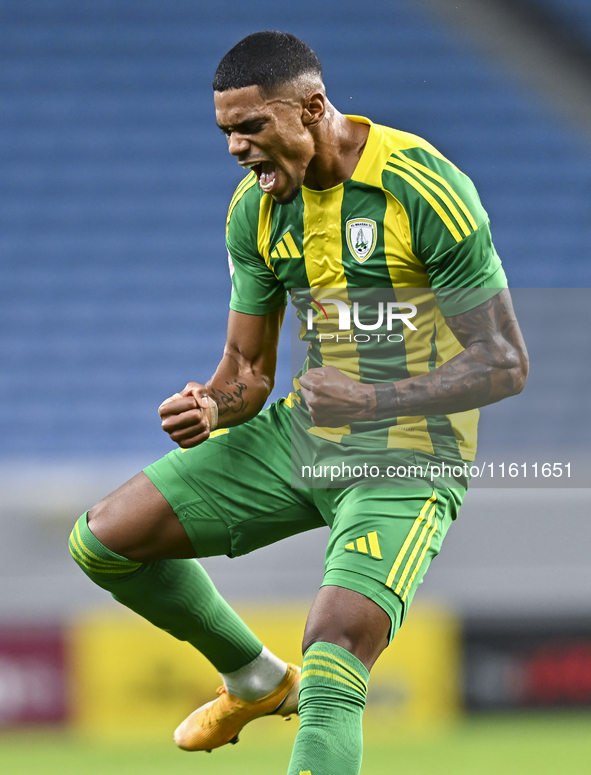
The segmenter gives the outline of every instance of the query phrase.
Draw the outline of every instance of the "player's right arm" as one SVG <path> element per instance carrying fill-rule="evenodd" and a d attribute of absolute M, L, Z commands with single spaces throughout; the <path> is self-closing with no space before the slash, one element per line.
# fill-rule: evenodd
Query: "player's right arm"
<path fill-rule="evenodd" d="M 205 440 L 214 427 L 228 427 L 240 424 L 254 417 L 261 410 L 273 387 L 276 367 L 278 342 L 286 304 L 286 291 L 259 250 L 258 239 L 259 210 L 262 194 L 255 174 L 251 172 L 241 181 L 230 203 L 227 221 L 226 241 L 232 284 L 229 319 L 226 343 L 222 359 L 215 373 L 206 385 L 191 382 L 179 393 L 166 400 L 159 409 L 163 429 L 183 448 L 195 446 Z"/>
<path fill-rule="evenodd" d="M 162 427 L 179 446 L 186 448 L 195 446 L 206 440 L 214 427 L 229 427 L 240 424 L 254 417 L 262 408 L 273 388 L 276 368 L 279 338 L 285 307 L 263 315 L 253 315 L 230 311 L 227 338 L 222 359 L 213 376 L 205 385 L 191 382 L 180 392 L 163 402 L 159 408 Z M 217 422 L 212 421 L 217 413 Z"/>

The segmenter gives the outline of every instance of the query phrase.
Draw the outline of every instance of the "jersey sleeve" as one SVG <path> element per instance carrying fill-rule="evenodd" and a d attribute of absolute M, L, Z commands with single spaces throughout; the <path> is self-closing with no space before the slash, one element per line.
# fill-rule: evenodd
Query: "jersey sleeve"
<path fill-rule="evenodd" d="M 287 296 L 286 289 L 266 263 L 258 248 L 257 240 L 260 198 L 256 185 L 256 176 L 252 172 L 239 186 L 230 204 L 227 223 L 226 241 L 232 285 L 230 308 L 235 311 L 248 314 L 263 315 L 277 310 L 287 305 Z"/>
<path fill-rule="evenodd" d="M 402 204 L 408 215 L 413 253 L 425 266 L 432 288 L 438 290 L 437 296 L 441 310 L 445 316 L 461 314 L 491 298 L 507 286 L 507 280 L 491 237 L 489 220 L 472 181 L 448 161 L 420 147 L 393 154 L 384 173 L 384 183 Z"/>

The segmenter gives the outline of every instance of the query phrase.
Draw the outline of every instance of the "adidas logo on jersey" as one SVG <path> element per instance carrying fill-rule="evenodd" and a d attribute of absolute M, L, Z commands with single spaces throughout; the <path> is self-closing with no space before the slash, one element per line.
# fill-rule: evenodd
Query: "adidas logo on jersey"
<path fill-rule="evenodd" d="M 368 555 L 375 559 L 380 560 L 382 559 L 381 551 L 379 545 L 378 536 L 376 531 L 373 531 L 345 545 L 345 549 L 349 551 L 357 552 Z"/>
<path fill-rule="evenodd" d="M 274 250 L 270 254 L 272 259 L 283 258 L 301 258 L 301 255 L 289 230 L 279 241 L 276 245 Z"/>

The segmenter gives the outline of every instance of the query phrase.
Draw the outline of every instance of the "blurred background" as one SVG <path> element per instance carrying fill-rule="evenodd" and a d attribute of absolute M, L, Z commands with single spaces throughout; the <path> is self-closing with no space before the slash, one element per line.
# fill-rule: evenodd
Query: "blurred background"
<path fill-rule="evenodd" d="M 0 731 L 0 768 L 8 773 L 57 772 L 151 771 L 260 773 L 284 771 L 296 726 L 265 719 L 237 748 L 194 760 L 167 743 L 175 725 L 216 687 L 216 674 L 191 649 L 127 614 L 79 572 L 67 550 L 67 536 L 80 513 L 172 447 L 159 425 L 157 405 L 191 379 L 206 381 L 222 355 L 230 287 L 223 239 L 227 205 L 241 174 L 214 122 L 211 81 L 217 62 L 242 36 L 262 28 L 294 32 L 314 48 L 323 63 L 329 97 L 338 109 L 424 136 L 474 180 L 489 215 L 532 357 L 531 385 L 523 395 L 483 411 L 479 460 L 559 462 L 588 461 L 588 411 L 591 211 L 591 5 L 585 0 L 352 0 L 272 2 L 268 0 L 0 0 Z M 392 772 L 392 760 L 419 773 L 587 773 L 591 754 L 591 534 L 586 473 L 575 488 L 550 478 L 545 487 L 475 487 L 431 569 L 397 641 L 376 667 L 368 706 L 365 774 Z M 326 534 L 322 529 L 237 560 L 218 558 L 203 561 L 221 592 L 237 607 L 268 645 L 296 661 L 306 610 L 321 580 Z M 290 390 L 289 333 L 285 332 L 274 398 Z"/>

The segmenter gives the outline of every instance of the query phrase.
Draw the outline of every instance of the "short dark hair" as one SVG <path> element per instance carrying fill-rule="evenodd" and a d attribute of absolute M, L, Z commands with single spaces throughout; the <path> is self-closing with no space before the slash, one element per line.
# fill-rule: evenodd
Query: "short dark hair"
<path fill-rule="evenodd" d="M 294 80 L 303 75 L 312 74 L 322 78 L 322 68 L 318 58 L 311 48 L 296 37 L 288 33 L 273 31 L 262 31 L 247 36 L 232 48 L 222 59 L 216 71 L 213 81 L 213 90 L 221 92 L 255 85 L 259 87 L 264 94 L 271 94 L 278 87 Z"/>

